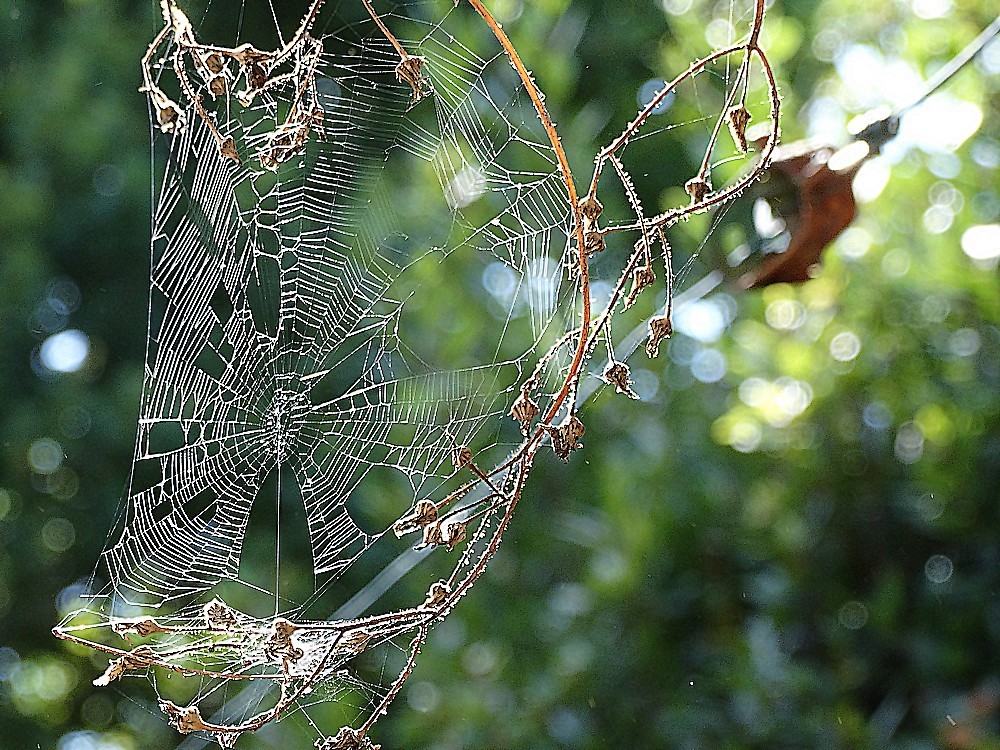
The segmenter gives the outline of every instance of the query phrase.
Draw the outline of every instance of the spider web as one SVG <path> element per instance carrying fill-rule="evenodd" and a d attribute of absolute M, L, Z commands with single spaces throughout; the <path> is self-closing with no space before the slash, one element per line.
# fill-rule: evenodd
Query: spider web
<path fill-rule="evenodd" d="M 637 217 L 620 222 L 621 233 L 639 226 L 642 237 L 623 264 L 615 230 L 592 274 L 580 273 L 574 219 L 557 153 L 510 58 L 490 36 L 470 30 L 471 13 L 446 1 L 400 5 L 377 21 L 357 2 L 320 16 L 316 43 L 277 32 L 279 48 L 290 51 L 270 83 L 243 100 L 232 90 L 240 74 L 234 61 L 210 61 L 212 49 L 169 37 L 153 85 L 168 101 L 153 99 L 152 121 L 171 133 L 153 139 L 161 171 L 154 194 L 148 335 L 143 388 L 132 474 L 120 516 L 94 577 L 88 607 L 68 617 L 60 631 L 118 656 L 99 683 L 133 673 L 147 674 L 166 716 L 183 733 L 207 732 L 225 746 L 277 716 L 293 715 L 330 747 L 364 747 L 366 731 L 399 690 L 428 627 L 448 613 L 494 552 L 543 440 L 565 459 L 580 437 L 572 432 L 578 393 L 592 392 L 596 373 L 582 387 L 576 350 L 586 285 L 602 282 L 617 295 L 579 350 L 588 359 L 603 338 L 610 363 L 626 358 L 637 343 L 626 336 L 617 355 L 610 321 L 628 277 L 644 262 L 651 269 L 652 232 L 683 217 L 647 223 L 623 162 L 624 148 L 612 159 L 616 191 Z M 420 582 L 382 602 L 384 614 L 323 620 L 414 543 L 396 537 L 422 531 L 424 553 L 443 546 L 456 554 L 432 556 Z M 717 88 L 727 97 L 740 86 L 725 56 L 706 68 L 711 85 L 688 81 L 683 93 L 693 105 L 680 122 L 708 134 L 721 101 L 700 99 Z M 229 683 L 258 679 L 280 689 L 234 708 Z M 340 705 L 338 736 L 312 723 L 311 706 Z M 158 645 L 123 649 L 99 644 L 107 626 L 125 639 L 158 637 Z M 422 62 L 419 81 L 401 82 L 399 45 Z M 660 235 L 668 285 L 674 280 L 667 241 Z M 709 165 L 738 173 L 731 153 Z M 636 139 L 661 136 L 672 127 L 646 128 Z M 208 29 L 218 9 L 209 6 L 199 25 Z M 644 325 L 650 309 L 639 309 L 630 320 Z M 202 713 L 223 707 L 211 723 Z M 188 54 L 192 72 L 177 66 Z"/>

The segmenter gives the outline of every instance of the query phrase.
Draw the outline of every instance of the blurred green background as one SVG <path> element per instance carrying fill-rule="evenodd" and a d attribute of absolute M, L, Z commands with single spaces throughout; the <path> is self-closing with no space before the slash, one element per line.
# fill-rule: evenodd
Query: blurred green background
<path fill-rule="evenodd" d="M 826 254 L 822 276 L 798 287 L 779 285 L 753 294 L 717 293 L 697 307 L 658 360 L 644 364 L 643 402 L 602 395 L 590 406 L 586 447 L 567 464 L 542 459 L 503 547 L 484 579 L 432 636 L 394 711 L 374 731 L 386 748 L 872 748 L 982 750 L 1000 748 L 1000 180 L 1000 43 L 994 43 L 929 104 L 905 118 L 900 139 L 858 177 L 859 218 Z M 160 25 L 153 0 L 0 0 L 0 681 L 0 747 L 111 750 L 176 747 L 179 737 L 125 685 L 91 688 L 104 663 L 63 647 L 48 631 L 75 599 L 107 536 L 129 471 L 142 370 L 150 203 L 149 131 L 137 60 Z M 764 39 L 781 77 L 786 142 L 809 136 L 843 144 L 849 118 L 881 104 L 900 104 L 994 18 L 992 0 L 785 1 L 771 7 Z M 671 76 L 729 34 L 730 3 L 692 0 L 616 4 L 597 0 L 498 0 L 490 4 L 537 77 L 582 179 L 592 156 L 635 111 L 637 90 L 650 79 Z M 701 271 L 750 238 L 750 197 L 716 231 Z M 684 168 L 663 166 L 641 177 L 642 194 L 671 204 Z M 240 747 L 308 747 L 308 740 L 281 725 Z M 54 340 L 62 347 L 66 373 L 45 366 Z M 695 221 L 673 240 L 697 244 Z"/>

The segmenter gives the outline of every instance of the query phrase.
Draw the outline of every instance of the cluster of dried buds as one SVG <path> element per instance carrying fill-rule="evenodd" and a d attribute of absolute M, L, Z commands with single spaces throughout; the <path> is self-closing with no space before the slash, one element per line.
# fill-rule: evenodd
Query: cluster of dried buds
<path fill-rule="evenodd" d="M 298 661 L 304 654 L 303 650 L 293 643 L 292 636 L 298 628 L 295 624 L 285 618 L 276 618 L 273 623 L 273 631 L 264 645 L 264 654 L 269 658 L 275 660 L 281 660 L 287 669 L 289 664 Z"/>
<path fill-rule="evenodd" d="M 250 106 L 255 98 L 266 89 L 281 82 L 290 81 L 296 93 L 285 121 L 279 125 L 258 153 L 262 166 L 273 170 L 302 151 L 311 131 L 321 128 L 323 113 L 316 96 L 314 75 L 322 49 L 322 43 L 308 34 L 308 17 L 300 27 L 292 43 L 277 51 L 265 52 L 248 43 L 232 48 L 206 46 L 198 43 L 190 21 L 174 0 L 160 0 L 166 25 L 151 44 L 143 61 L 144 83 L 142 90 L 148 93 L 156 115 L 156 120 L 163 132 L 177 132 L 185 127 L 183 108 L 164 93 L 154 80 L 151 69 L 153 55 L 161 43 L 171 36 L 176 47 L 173 52 L 173 63 L 181 90 L 215 137 L 221 156 L 240 163 L 234 138 L 223 134 L 203 105 L 203 95 L 196 91 L 189 76 L 185 55 L 189 56 L 195 70 L 212 99 L 227 96 L 232 89 L 232 76 L 226 64 L 227 59 L 236 60 L 246 87 L 235 96 L 245 106 Z M 277 75 L 277 69 L 292 60 L 292 71 Z"/>
<path fill-rule="evenodd" d="M 554 453 L 564 461 L 568 461 L 571 452 L 582 447 L 579 440 L 585 432 L 585 428 L 581 420 L 574 414 L 568 413 L 561 423 L 557 425 L 542 425 L 542 429 L 550 436 Z"/>
<path fill-rule="evenodd" d="M 605 240 L 597 224 L 598 219 L 603 210 L 603 206 L 596 197 L 589 195 L 580 200 L 579 208 L 582 221 L 583 249 L 587 255 L 605 250 Z"/>
<path fill-rule="evenodd" d="M 426 499 L 418 502 L 415 511 L 397 520 L 392 529 L 398 538 L 418 530 L 422 532 L 422 540 L 414 548 L 419 549 L 429 546 L 444 546 L 450 551 L 466 539 L 468 522 L 454 516 L 439 518 L 438 508 L 434 502 Z"/>

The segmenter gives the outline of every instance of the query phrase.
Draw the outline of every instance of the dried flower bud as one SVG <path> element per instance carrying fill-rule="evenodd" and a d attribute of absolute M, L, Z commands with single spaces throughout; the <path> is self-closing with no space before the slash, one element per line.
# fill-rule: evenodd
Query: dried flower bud
<path fill-rule="evenodd" d="M 426 608 L 434 608 L 440 606 L 453 591 L 446 581 L 440 580 L 431 584 L 426 598 L 422 606 Z"/>
<path fill-rule="evenodd" d="M 240 160 L 235 147 L 235 140 L 231 137 L 226 137 L 219 145 L 219 151 L 221 156 L 232 160 L 239 164 Z"/>
<path fill-rule="evenodd" d="M 588 255 L 603 251 L 606 245 L 603 235 L 600 231 L 594 230 L 585 232 L 583 236 L 584 242 L 584 250 Z"/>
<path fill-rule="evenodd" d="M 425 62 L 425 58 L 417 56 L 405 56 L 397 66 L 395 70 L 397 78 L 400 82 L 408 83 L 411 87 L 413 91 L 412 103 L 417 103 L 425 94 L 425 90 L 427 86 L 427 82 L 422 73 L 422 69 Z"/>
<path fill-rule="evenodd" d="M 651 285 L 655 282 L 655 274 L 651 266 L 648 265 L 637 268 L 633 271 L 633 284 L 631 289 L 624 302 L 624 308 L 627 309 L 634 304 L 639 294 L 647 287 Z"/>
<path fill-rule="evenodd" d="M 179 732 L 183 734 L 189 734 L 199 731 L 213 729 L 203 719 L 197 706 L 193 705 L 185 707 L 181 707 L 169 700 L 161 699 L 159 703 L 159 708 L 168 718 L 170 724 Z"/>
<path fill-rule="evenodd" d="M 744 105 L 738 105 L 731 108 L 727 114 L 727 122 L 734 141 L 741 152 L 745 153 L 749 150 L 746 135 L 746 129 L 751 117 L 750 113 Z"/>
<path fill-rule="evenodd" d="M 594 197 L 588 195 L 581 200 L 579 204 L 580 211 L 583 217 L 593 223 L 599 217 L 603 210 L 603 205 Z"/>
<path fill-rule="evenodd" d="M 204 612 L 207 627 L 210 629 L 227 630 L 234 630 L 238 624 L 238 619 L 235 611 L 218 598 L 215 598 L 205 605 Z"/>
<path fill-rule="evenodd" d="M 624 394 L 633 399 L 638 399 L 639 397 L 632 389 L 633 382 L 630 378 L 630 371 L 628 365 L 622 362 L 610 361 L 602 374 L 602 379 L 609 384 L 615 386 L 617 392 Z"/>
<path fill-rule="evenodd" d="M 430 500 L 425 499 L 419 501 L 414 512 L 399 519 L 393 526 L 393 530 L 397 537 L 401 537 L 406 534 L 417 530 L 423 528 L 437 520 L 438 516 L 438 509 L 434 502 Z"/>
<path fill-rule="evenodd" d="M 210 72 L 216 74 L 220 73 L 223 68 L 223 58 L 218 52 L 210 52 L 204 59 L 205 65 Z"/>
<path fill-rule="evenodd" d="M 181 115 L 181 111 L 178 105 L 170 99 L 166 99 L 161 102 L 154 102 L 157 112 L 157 118 L 161 131 L 166 132 L 171 132 L 180 129 L 183 121 Z"/>
<path fill-rule="evenodd" d="M 114 622 L 111 627 L 114 632 L 124 638 L 133 634 L 143 637 L 158 633 L 165 633 L 170 632 L 169 629 L 162 627 L 153 618 L 146 618 L 135 620 L 123 620 Z"/>
<path fill-rule="evenodd" d="M 659 345 L 665 339 L 670 337 L 673 331 L 671 322 L 669 316 L 658 316 L 650 319 L 649 324 L 649 336 L 646 347 L 647 355 L 651 358 L 655 358 L 658 354 Z"/>
<path fill-rule="evenodd" d="M 208 87 L 213 96 L 218 97 L 224 96 L 227 90 L 227 83 L 225 77 L 220 75 L 212 78 L 209 82 Z"/>
<path fill-rule="evenodd" d="M 560 459 L 568 460 L 570 452 L 583 446 L 578 442 L 585 432 L 585 428 L 582 422 L 573 414 L 568 414 L 564 420 L 558 425 L 543 425 L 543 429 L 548 433 L 552 442 L 553 450 Z"/>
<path fill-rule="evenodd" d="M 510 415 L 520 423 L 522 435 L 527 438 L 531 421 L 540 413 L 540 409 L 536 403 L 529 397 L 526 390 L 522 388 L 521 393 L 514 403 L 510 411 Z"/>
<path fill-rule="evenodd" d="M 701 203 L 709 192 L 711 187 L 707 179 L 696 177 L 687 181 L 684 186 L 686 192 L 691 196 L 693 204 Z"/>
<path fill-rule="evenodd" d="M 462 445 L 460 446 L 456 446 L 453 452 L 452 459 L 456 470 L 459 470 L 468 466 L 473 462 L 473 454 L 471 449 L 468 446 Z"/>

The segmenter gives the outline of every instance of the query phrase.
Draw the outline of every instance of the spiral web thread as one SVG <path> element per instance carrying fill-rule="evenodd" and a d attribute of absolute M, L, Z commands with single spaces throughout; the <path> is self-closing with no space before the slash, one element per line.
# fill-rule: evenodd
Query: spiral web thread
<path fill-rule="evenodd" d="M 777 141 L 777 90 L 758 42 L 763 2 L 744 10 L 747 37 L 695 64 L 653 97 L 617 140 L 599 154 L 589 191 L 579 195 L 540 93 L 504 34 L 477 0 L 470 1 L 491 41 L 467 44 L 452 32 L 476 18 L 469 8 L 425 1 L 376 12 L 367 0 L 325 16 L 315 0 L 293 34 L 269 53 L 252 46 L 221 47 L 199 41 L 187 13 L 163 0 L 165 27 L 150 47 L 144 71 L 164 171 L 155 194 L 146 367 L 132 479 L 84 608 L 68 616 L 55 633 L 114 656 L 99 685 L 136 673 L 149 677 L 167 719 L 182 733 L 211 737 L 224 746 L 274 720 L 294 715 L 324 750 L 370 746 L 368 731 L 402 687 L 430 625 L 446 616 L 479 576 L 501 540 L 538 449 L 547 444 L 564 460 L 579 446 L 581 380 L 595 377 L 633 397 L 625 353 L 617 353 L 611 323 L 654 281 L 654 252 L 661 257 L 667 285 L 659 313 L 648 320 L 648 354 L 670 333 L 673 270 L 665 229 L 687 216 L 727 202 L 759 172 Z M 686 186 L 691 204 L 647 217 L 626 169 L 624 151 L 631 140 L 659 134 L 645 122 L 668 95 L 675 95 L 705 72 L 723 94 L 723 114 L 688 119 L 709 137 L 704 164 Z M 443 577 L 426 585 L 424 600 L 372 615 L 326 620 L 353 568 L 414 544 L 426 551 L 445 547 Z M 753 58 L 764 72 L 763 107 L 770 124 L 761 153 L 747 157 L 743 116 Z M 282 546 L 292 504 L 302 522 L 312 587 L 290 595 Z M 267 581 L 250 564 L 252 519 L 263 507 L 272 511 L 273 576 Z M 711 186 L 713 171 L 735 159 L 755 166 L 718 192 Z M 250 681 L 278 688 L 236 709 L 228 697 Z M 601 197 L 616 193 L 632 216 L 603 224 Z M 588 263 L 626 235 L 632 248 L 593 271 Z M 475 346 L 449 347 L 449 325 L 473 325 Z M 591 307 L 590 284 L 603 275 L 611 292 L 603 311 Z M 313 722 L 314 709 L 335 702 L 343 709 L 332 728 Z M 728 117 L 735 147 L 720 156 L 720 134 Z M 598 345 L 608 352 L 604 370 L 587 375 Z M 467 281 L 482 278 L 491 295 L 485 299 Z"/>

